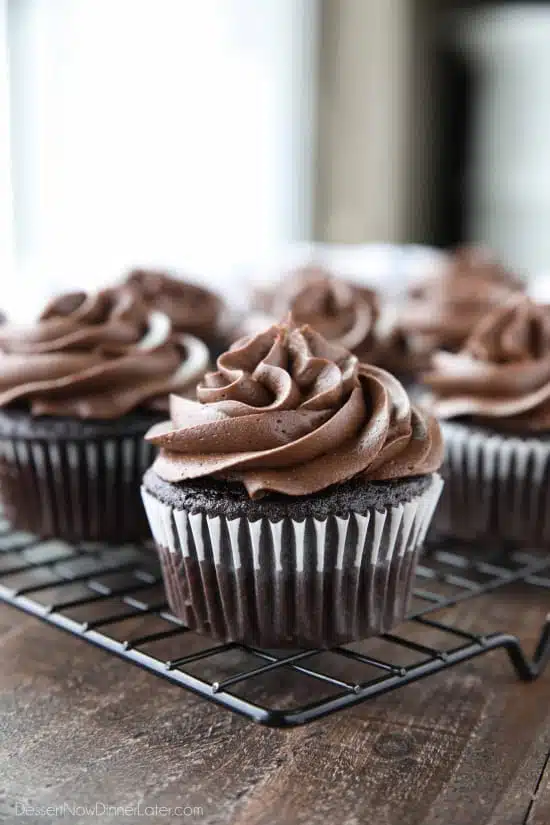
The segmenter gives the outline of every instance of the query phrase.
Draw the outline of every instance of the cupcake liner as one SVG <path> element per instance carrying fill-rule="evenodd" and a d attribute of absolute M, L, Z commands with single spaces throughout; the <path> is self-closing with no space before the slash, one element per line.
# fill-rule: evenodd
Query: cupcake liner
<path fill-rule="evenodd" d="M 431 485 L 414 500 L 383 510 L 373 509 L 365 515 L 353 512 L 345 517 L 331 516 L 323 520 L 308 517 L 301 521 L 285 518 L 276 522 L 264 517 L 253 521 L 243 516 L 232 519 L 173 508 L 142 487 L 143 500 L 161 563 L 168 601 L 173 612 L 189 627 L 223 641 L 237 641 L 266 646 L 332 646 L 386 631 L 406 616 L 419 549 L 423 542 L 443 485 L 439 476 L 434 474 Z"/>
<path fill-rule="evenodd" d="M 522 542 L 550 544 L 550 440 L 523 438 L 488 432 L 452 422 L 441 422 L 445 445 L 445 460 L 442 473 L 445 479 L 445 487 L 433 521 L 433 532 L 464 539 L 483 538 L 506 539 Z"/>
<path fill-rule="evenodd" d="M 143 473 L 154 459 L 155 449 L 144 441 L 141 434 L 80 440 L 9 437 L 0 437 L 0 497 L 5 515 L 14 527 L 46 537 L 53 536 L 70 540 L 90 540 L 123 541 L 144 539 L 149 533 L 139 494 L 139 487 Z"/>

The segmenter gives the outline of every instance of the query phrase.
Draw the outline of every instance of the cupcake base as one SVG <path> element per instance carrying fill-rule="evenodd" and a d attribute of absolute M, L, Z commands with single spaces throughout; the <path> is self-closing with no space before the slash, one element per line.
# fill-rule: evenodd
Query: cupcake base
<path fill-rule="evenodd" d="M 164 416 L 145 412 L 134 412 L 114 421 L 85 421 L 69 418 L 34 417 L 22 410 L 2 410 L 0 414 L 0 499 L 4 513 L 14 528 L 46 537 L 56 537 L 71 541 L 104 541 L 116 543 L 145 540 L 149 532 L 139 493 L 141 476 L 154 457 L 154 449 L 142 439 L 149 427 Z"/>
<path fill-rule="evenodd" d="M 445 459 L 442 471 L 445 487 L 433 521 L 433 531 L 442 535 L 467 540 L 510 541 L 516 544 L 550 546 L 550 435 L 544 434 L 535 437 L 497 432 L 485 427 L 459 422 L 450 421 L 441 423 L 445 446 Z"/>
<path fill-rule="evenodd" d="M 145 475 L 142 493 L 162 567 L 168 601 L 173 612 L 191 628 L 222 641 L 237 641 L 267 647 L 329 647 L 384 632 L 403 619 L 407 612 L 418 553 L 442 487 L 437 475 L 382 484 L 349 482 L 315 496 L 296 497 L 271 496 L 251 501 L 241 486 L 212 481 L 168 484 L 151 470 Z"/>

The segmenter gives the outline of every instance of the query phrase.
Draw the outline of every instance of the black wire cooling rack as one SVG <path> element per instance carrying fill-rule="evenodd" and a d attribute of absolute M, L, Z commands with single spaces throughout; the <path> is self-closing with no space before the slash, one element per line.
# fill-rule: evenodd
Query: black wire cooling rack
<path fill-rule="evenodd" d="M 550 658 L 550 614 L 546 619 L 532 659 L 526 655 L 517 637 L 507 632 L 483 634 L 464 629 L 447 618 L 451 607 L 513 584 L 536 592 L 550 610 L 550 554 L 506 549 L 493 552 L 441 542 L 428 549 L 419 566 L 410 617 L 398 630 L 365 642 L 324 651 L 314 650 L 263 650 L 240 644 L 217 644 L 188 630 L 170 611 L 164 599 L 161 576 L 153 550 L 129 545 L 117 548 L 91 544 L 71 545 L 11 531 L 7 523 L 0 520 L 0 596 L 5 602 L 111 652 L 209 700 L 265 725 L 287 727 L 305 723 L 403 686 L 500 647 L 505 649 L 520 679 L 535 680 Z"/>

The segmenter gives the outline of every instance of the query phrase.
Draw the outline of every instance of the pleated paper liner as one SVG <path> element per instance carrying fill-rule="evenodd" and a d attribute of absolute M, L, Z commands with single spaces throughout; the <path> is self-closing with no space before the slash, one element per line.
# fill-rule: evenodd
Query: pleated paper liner
<path fill-rule="evenodd" d="M 236 641 L 265 646 L 332 646 L 386 631 L 406 617 L 418 555 L 443 486 L 440 477 L 434 473 L 431 484 L 417 498 L 382 511 L 374 508 L 365 515 L 351 512 L 347 517 L 330 516 L 324 520 L 308 517 L 301 521 L 285 518 L 275 522 L 264 517 L 253 521 L 243 517 L 232 519 L 173 508 L 142 488 L 142 495 L 161 563 L 167 596 L 172 611 L 189 627 L 221 641 Z"/>
<path fill-rule="evenodd" d="M 46 537 L 56 537 L 74 541 L 86 540 L 116 542 L 143 540 L 150 535 L 139 492 L 142 475 L 154 459 L 155 448 L 143 441 L 142 433 L 129 436 L 81 439 L 0 438 L 0 497 L 4 513 L 15 528 Z"/>
<path fill-rule="evenodd" d="M 453 422 L 443 422 L 442 427 L 445 443 L 445 460 L 442 472 L 445 480 L 445 486 L 433 522 L 433 530 L 443 535 L 466 539 L 510 540 L 514 542 L 550 545 L 550 440 L 502 435 Z"/>

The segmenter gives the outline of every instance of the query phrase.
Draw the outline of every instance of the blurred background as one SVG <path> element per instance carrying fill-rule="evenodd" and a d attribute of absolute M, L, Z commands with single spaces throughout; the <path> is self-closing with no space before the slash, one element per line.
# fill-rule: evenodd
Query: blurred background
<path fill-rule="evenodd" d="M 99 285 L 135 266 L 174 267 L 231 294 L 238 280 L 279 249 L 302 244 L 390 244 L 402 254 L 405 244 L 445 247 L 466 241 L 487 243 L 511 266 L 531 275 L 545 272 L 550 258 L 550 3 L 469 3 L 444 0 L 79 0 L 0 0 L 0 266 L 2 291 L 27 302 L 45 289 Z M 384 270 L 382 258 L 369 256 L 370 268 Z"/>

